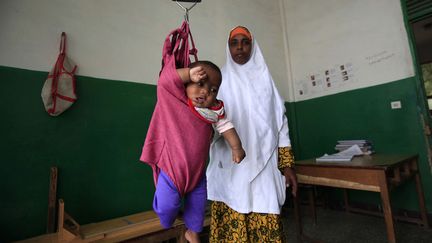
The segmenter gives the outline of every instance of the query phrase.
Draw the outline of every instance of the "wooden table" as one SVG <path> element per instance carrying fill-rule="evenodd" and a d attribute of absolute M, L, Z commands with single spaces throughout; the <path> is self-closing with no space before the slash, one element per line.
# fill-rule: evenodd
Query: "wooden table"
<path fill-rule="evenodd" d="M 396 242 L 395 235 L 393 217 L 390 200 L 390 191 L 398 186 L 411 179 L 415 179 L 416 188 L 418 196 L 419 206 L 421 217 L 420 221 L 425 227 L 429 227 L 420 175 L 418 168 L 418 155 L 391 155 L 377 154 L 369 156 L 369 155 L 354 157 L 352 161 L 348 162 L 316 162 L 315 159 L 296 161 L 296 169 L 298 182 L 302 184 L 325 186 L 366 191 L 379 192 L 381 197 L 382 203 L 383 213 L 386 225 L 388 242 Z M 304 238 L 299 211 L 298 199 L 294 202 L 298 228 L 299 237 Z"/>

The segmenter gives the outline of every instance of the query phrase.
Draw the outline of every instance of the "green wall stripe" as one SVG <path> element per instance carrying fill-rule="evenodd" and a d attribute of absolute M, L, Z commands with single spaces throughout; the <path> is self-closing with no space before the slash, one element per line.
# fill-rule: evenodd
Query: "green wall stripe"
<path fill-rule="evenodd" d="M 0 242 L 6 242 L 21 239 L 44 233 L 46 226 L 50 166 L 58 166 L 59 171 L 58 184 L 58 198 L 64 198 L 66 210 L 81 224 L 98 221 L 151 209 L 152 200 L 154 189 L 150 167 L 139 162 L 140 153 L 156 99 L 155 86 L 77 76 L 77 88 L 78 100 L 69 110 L 57 117 L 51 117 L 45 112 L 40 95 L 41 89 L 47 73 L 4 67 L 0 67 L 1 86 L 0 91 L 1 98 L 0 107 L 2 114 L 0 125 L 2 137 L 0 144 L 2 158 L 1 183 L 2 196 L 0 210 Z"/>

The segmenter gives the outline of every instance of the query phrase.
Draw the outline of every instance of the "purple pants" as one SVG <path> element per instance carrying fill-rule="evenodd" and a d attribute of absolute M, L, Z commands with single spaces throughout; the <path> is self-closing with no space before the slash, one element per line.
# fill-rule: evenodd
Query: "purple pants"
<path fill-rule="evenodd" d="M 171 180 L 162 170 L 159 175 L 153 202 L 153 208 L 159 217 L 161 225 L 165 228 L 170 228 L 178 214 L 181 207 L 181 198 L 179 193 L 173 182 Z M 183 216 L 186 227 L 191 230 L 198 233 L 202 231 L 207 200 L 206 178 L 204 173 L 203 177 L 195 188 L 184 196 L 184 209 Z"/>

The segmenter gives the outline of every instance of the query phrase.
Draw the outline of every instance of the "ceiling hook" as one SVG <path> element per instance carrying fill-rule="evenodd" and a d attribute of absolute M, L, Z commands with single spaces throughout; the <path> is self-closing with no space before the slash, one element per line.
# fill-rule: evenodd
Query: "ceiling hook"
<path fill-rule="evenodd" d="M 183 9 L 185 13 L 184 17 L 185 21 L 189 22 L 189 11 L 199 2 L 201 1 L 197 0 L 191 5 L 191 6 L 187 8 L 185 7 L 180 3 L 176 0 L 175 2 L 176 2 L 178 6 L 179 6 Z"/>
<path fill-rule="evenodd" d="M 187 9 L 186 8 L 184 17 L 185 21 L 189 22 L 189 10 L 191 9 Z"/>

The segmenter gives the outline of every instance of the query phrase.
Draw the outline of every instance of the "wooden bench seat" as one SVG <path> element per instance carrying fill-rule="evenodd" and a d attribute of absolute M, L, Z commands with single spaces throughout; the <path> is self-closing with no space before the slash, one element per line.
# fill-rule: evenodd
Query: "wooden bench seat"
<path fill-rule="evenodd" d="M 111 242 L 116 242 L 142 236 L 151 237 L 153 242 L 161 241 L 176 238 L 178 242 L 185 242 L 183 239 L 185 230 L 183 221 L 176 220 L 171 229 L 164 229 L 160 224 L 157 215 L 152 211 L 148 211 L 146 212 L 140 213 L 127 216 L 89 224 L 81 226 L 79 231 L 80 237 L 84 240 L 91 240 L 104 241 L 108 240 Z"/>
<path fill-rule="evenodd" d="M 35 242 L 64 243 L 101 242 L 118 242 L 139 237 L 140 242 L 159 242 L 171 239 L 175 239 L 181 243 L 187 242 L 184 236 L 186 228 L 182 220 L 176 219 L 173 225 L 170 229 L 165 229 L 161 226 L 158 218 L 154 211 L 148 211 L 131 215 L 84 225 L 80 225 L 70 216 L 64 211 L 64 202 L 60 198 L 58 213 L 58 229 L 56 233 L 48 234 L 21 241 L 19 242 Z M 206 224 L 209 225 L 209 219 L 206 219 Z"/>

